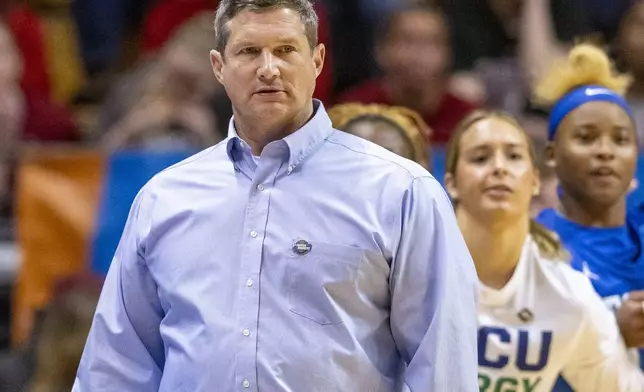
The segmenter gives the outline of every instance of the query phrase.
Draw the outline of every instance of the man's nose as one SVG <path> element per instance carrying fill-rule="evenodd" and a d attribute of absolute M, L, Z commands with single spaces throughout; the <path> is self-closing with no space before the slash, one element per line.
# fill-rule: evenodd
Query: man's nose
<path fill-rule="evenodd" d="M 272 53 L 268 51 L 264 51 L 260 57 L 261 64 L 260 65 L 257 72 L 260 79 L 268 82 L 272 81 L 277 78 L 280 74 L 278 64 L 279 60 Z"/>

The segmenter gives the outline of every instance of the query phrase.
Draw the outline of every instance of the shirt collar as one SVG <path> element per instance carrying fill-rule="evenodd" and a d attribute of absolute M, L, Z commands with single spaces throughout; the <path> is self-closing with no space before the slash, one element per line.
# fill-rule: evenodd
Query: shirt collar
<path fill-rule="evenodd" d="M 331 121 L 321 101 L 314 99 L 313 104 L 314 115 L 309 121 L 296 131 L 282 139 L 288 148 L 288 173 L 292 171 L 305 159 L 309 156 L 334 132 Z M 229 159 L 234 162 L 238 161 L 240 156 L 239 153 L 243 151 L 250 153 L 250 147 L 238 135 L 235 129 L 234 117 L 230 119 L 227 141 L 227 151 Z"/>

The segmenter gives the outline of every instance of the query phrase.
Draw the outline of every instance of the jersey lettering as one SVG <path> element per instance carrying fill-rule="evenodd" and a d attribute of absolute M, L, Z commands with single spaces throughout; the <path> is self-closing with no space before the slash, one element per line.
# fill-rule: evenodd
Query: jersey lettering
<path fill-rule="evenodd" d="M 539 355 L 537 360 L 530 361 L 528 357 L 528 351 L 530 347 L 530 333 L 526 330 L 519 330 L 515 353 L 513 362 L 517 369 L 524 371 L 537 372 L 542 370 L 548 362 L 552 340 L 552 331 L 545 331 L 535 332 L 541 335 L 538 341 L 539 345 Z M 489 339 L 496 338 L 500 343 L 512 344 L 512 335 L 507 329 L 499 327 L 479 327 L 478 340 L 478 360 L 479 366 L 497 369 L 503 369 L 509 364 L 512 358 L 508 355 L 501 354 L 493 356 L 487 352 Z M 534 343 L 538 343 L 535 338 Z"/>
<path fill-rule="evenodd" d="M 518 379 L 511 377 L 502 377 L 495 380 L 484 373 L 479 373 L 478 378 L 479 392 L 534 392 L 542 379 L 539 377 L 533 378 L 525 377 L 527 378 Z"/>
<path fill-rule="evenodd" d="M 498 369 L 504 368 L 509 362 L 509 357 L 504 355 L 500 355 L 495 359 L 488 358 L 487 351 L 488 337 L 495 336 L 503 343 L 510 343 L 511 338 L 509 332 L 503 328 L 491 327 L 480 327 L 478 334 L 478 362 L 479 366 Z"/>

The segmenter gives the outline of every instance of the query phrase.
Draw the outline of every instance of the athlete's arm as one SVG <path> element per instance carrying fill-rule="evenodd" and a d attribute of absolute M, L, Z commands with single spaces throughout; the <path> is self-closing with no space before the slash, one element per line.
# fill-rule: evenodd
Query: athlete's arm
<path fill-rule="evenodd" d="M 583 330 L 576 348 L 569 361 L 564 367 L 563 376 L 576 391 L 595 392 L 615 391 L 620 392 L 644 392 L 644 375 L 636 364 L 630 361 L 614 315 L 608 310 L 587 280 L 583 278 L 575 288 L 575 292 L 585 307 L 586 313 L 583 323 Z"/>

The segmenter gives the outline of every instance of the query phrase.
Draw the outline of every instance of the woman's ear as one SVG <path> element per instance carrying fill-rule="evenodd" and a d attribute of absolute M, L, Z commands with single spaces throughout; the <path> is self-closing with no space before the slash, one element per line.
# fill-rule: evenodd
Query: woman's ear
<path fill-rule="evenodd" d="M 444 179 L 445 183 L 445 187 L 447 191 L 448 194 L 453 201 L 457 201 L 458 199 L 458 192 L 454 178 L 452 174 L 450 173 L 446 173 Z"/>
<path fill-rule="evenodd" d="M 535 176 L 533 181 L 532 192 L 533 197 L 537 197 L 540 193 L 541 187 L 541 179 L 540 172 L 537 168 L 537 170 L 535 170 Z"/>
<path fill-rule="evenodd" d="M 549 142 L 546 146 L 544 152 L 543 158 L 545 166 L 550 169 L 554 169 L 556 165 L 554 150 L 554 144 L 553 142 Z"/>

